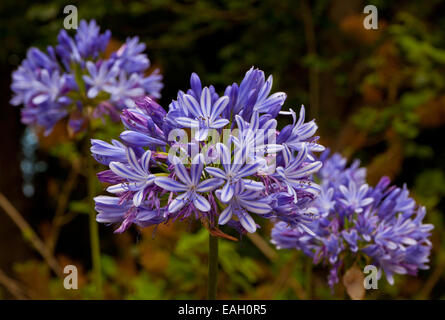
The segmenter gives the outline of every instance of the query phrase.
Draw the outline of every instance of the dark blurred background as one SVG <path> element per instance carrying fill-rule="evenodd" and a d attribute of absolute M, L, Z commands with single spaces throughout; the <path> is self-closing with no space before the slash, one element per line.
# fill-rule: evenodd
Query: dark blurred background
<path fill-rule="evenodd" d="M 53 252 L 61 264 L 74 263 L 80 267 L 81 289 L 73 293 L 60 288 L 60 283 L 10 218 L 0 209 L 0 278 L 12 281 L 23 296 L 34 298 L 87 298 L 91 296 L 89 285 L 90 259 L 88 233 L 88 216 L 82 214 L 85 179 L 72 168 L 76 154 L 68 144 L 53 151 L 64 135 L 56 133 L 39 141 L 20 122 L 20 109 L 9 105 L 11 72 L 18 67 L 30 46 L 45 47 L 56 42 L 57 33 L 62 27 L 64 6 L 70 4 L 78 6 L 79 19 L 96 19 L 102 30 L 111 29 L 115 47 L 129 36 L 138 35 L 147 46 L 147 53 L 153 65 L 162 71 L 165 85 L 160 103 L 167 108 L 179 89 L 188 89 L 190 73 L 197 72 L 205 85 L 214 84 L 221 94 L 226 85 L 239 81 L 252 65 L 274 76 L 273 91 L 285 91 L 288 96 L 284 107 L 297 109 L 304 103 L 310 116 L 318 121 L 321 143 L 351 159 L 358 157 L 367 168 L 369 183 L 374 185 L 382 175 L 388 175 L 398 186 L 406 183 L 415 199 L 427 207 L 427 222 L 435 224 L 430 270 L 420 272 L 418 277 L 398 276 L 393 287 L 382 281 L 382 289 L 368 294 L 368 298 L 445 298 L 445 238 L 444 234 L 445 154 L 443 139 L 445 119 L 445 7 L 444 1 L 297 1 L 293 0 L 227 1 L 162 0 L 144 1 L 93 0 L 89 1 L 36 1 L 2 0 L 0 4 L 0 94 L 2 113 L 0 120 L 0 192 L 4 194 L 44 241 L 49 243 L 51 224 L 58 209 L 66 218 Z M 156 229 L 133 230 L 122 235 L 113 235 L 111 227 L 100 226 L 106 298 L 205 298 L 206 258 L 206 235 L 198 225 L 173 224 Z M 276 252 L 267 246 L 271 226 L 264 223 L 257 241 L 245 238 L 240 243 L 222 242 L 221 248 L 220 298 L 284 299 L 309 298 L 346 298 L 341 284 L 332 295 L 326 283 L 326 270 L 322 266 L 312 268 L 310 261 L 298 252 Z M 368 3 L 378 7 L 378 30 L 365 30 L 363 9 Z M 17 298 L 13 289 L 0 286 L 0 298 Z M 61 194 L 68 194 L 68 199 L 61 199 Z"/>

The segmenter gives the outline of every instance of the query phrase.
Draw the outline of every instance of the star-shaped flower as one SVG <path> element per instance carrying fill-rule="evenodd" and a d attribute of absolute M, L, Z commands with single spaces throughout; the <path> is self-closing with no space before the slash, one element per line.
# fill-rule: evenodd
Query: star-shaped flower
<path fill-rule="evenodd" d="M 369 187 L 367 184 L 362 184 L 357 190 L 357 186 L 354 181 L 350 180 L 347 188 L 343 185 L 339 186 L 339 189 L 344 198 L 338 199 L 341 204 L 357 213 L 363 212 L 363 208 L 367 206 L 375 200 L 371 197 L 367 197 L 367 194 Z"/>
<path fill-rule="evenodd" d="M 225 96 L 221 97 L 214 103 L 212 103 L 212 96 L 208 87 L 205 87 L 202 91 L 199 103 L 192 95 L 187 94 L 183 95 L 181 100 L 185 105 L 192 117 L 178 117 L 175 119 L 178 124 L 185 127 L 196 129 L 195 140 L 202 141 L 207 138 L 209 129 L 218 129 L 222 128 L 228 124 L 230 120 L 220 117 L 221 114 L 226 107 L 229 101 L 229 98 Z"/>
<path fill-rule="evenodd" d="M 246 189 L 260 191 L 264 189 L 264 185 L 260 182 L 249 179 L 243 179 L 243 177 L 250 176 L 256 173 L 261 165 L 260 163 L 246 164 L 242 156 L 242 150 L 236 150 L 233 161 L 231 159 L 231 154 L 228 147 L 221 143 L 217 143 L 216 148 L 220 155 L 222 162 L 223 170 L 215 167 L 206 167 L 205 170 L 214 177 L 226 180 L 225 184 L 221 191 L 221 201 L 225 203 L 229 202 L 233 196 L 235 191 L 235 186 L 242 178 L 243 181 Z"/>
<path fill-rule="evenodd" d="M 106 61 L 102 61 L 100 67 L 97 67 L 97 65 L 91 61 L 87 61 L 86 65 L 89 75 L 84 75 L 83 79 L 90 87 L 87 93 L 88 98 L 95 98 L 104 88 L 104 86 L 110 83 L 114 80 L 118 73 L 119 69 L 113 66 L 110 67 L 110 63 Z"/>
<path fill-rule="evenodd" d="M 306 144 L 301 144 L 301 150 L 295 158 L 293 157 L 292 153 L 286 145 L 283 151 L 283 156 L 285 165 L 284 167 L 280 166 L 276 169 L 277 173 L 276 175 L 279 180 L 286 185 L 288 193 L 294 196 L 294 201 L 297 202 L 297 190 L 302 190 L 309 193 L 315 194 L 319 194 L 320 188 L 317 184 L 310 182 L 309 184 L 306 178 L 317 171 L 322 167 L 322 163 L 319 161 L 304 163 L 307 158 L 307 149 Z"/>
<path fill-rule="evenodd" d="M 126 182 L 121 183 L 108 187 L 107 191 L 111 193 L 123 193 L 127 191 L 131 191 L 136 192 L 133 198 L 134 206 L 138 207 L 142 202 L 145 196 L 146 188 L 152 185 L 155 179 L 155 175 L 151 174 L 149 168 L 149 163 L 151 156 L 151 151 L 149 150 L 143 154 L 139 162 L 132 148 L 127 148 L 127 154 L 128 166 L 120 162 L 110 162 L 109 167 L 115 174 L 127 180 Z"/>
<path fill-rule="evenodd" d="M 223 184 L 224 180 L 216 178 L 212 178 L 200 181 L 204 165 L 204 156 L 199 154 L 193 159 L 190 170 L 190 174 L 177 157 L 174 161 L 175 174 L 180 181 L 173 180 L 172 178 L 166 177 L 156 177 L 155 184 L 164 189 L 173 192 L 182 192 L 169 205 L 168 210 L 171 214 L 180 211 L 186 204 L 192 204 L 199 210 L 203 212 L 208 212 L 211 208 L 209 201 L 205 197 L 200 194 L 211 191 Z"/>
<path fill-rule="evenodd" d="M 268 202 L 268 200 L 262 196 L 258 191 L 243 189 L 243 182 L 241 181 L 234 186 L 234 194 L 228 203 L 228 205 L 220 214 L 218 222 L 221 225 L 228 223 L 232 216 L 236 215 L 244 229 L 251 233 L 255 232 L 257 228 L 256 224 L 252 217 L 248 214 L 250 212 L 262 215 L 269 213 L 272 209 Z M 217 197 L 221 200 L 222 191 L 218 190 L 216 192 Z"/>

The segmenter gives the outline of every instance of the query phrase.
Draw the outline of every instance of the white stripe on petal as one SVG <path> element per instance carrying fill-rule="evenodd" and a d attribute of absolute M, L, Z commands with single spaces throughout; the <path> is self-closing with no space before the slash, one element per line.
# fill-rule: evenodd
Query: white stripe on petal
<path fill-rule="evenodd" d="M 223 167 L 227 170 L 227 169 L 231 162 L 231 159 L 230 152 L 227 146 L 222 143 L 218 143 L 216 147 L 218 151 Z"/>
<path fill-rule="evenodd" d="M 216 178 L 212 178 L 203 181 L 199 184 L 198 185 L 196 189 L 197 191 L 202 193 L 211 191 L 218 187 L 224 183 L 224 180 Z"/>
<path fill-rule="evenodd" d="M 227 182 L 222 189 L 221 194 L 221 201 L 226 203 L 230 201 L 232 198 L 234 194 L 234 187 L 228 182 Z"/>
<path fill-rule="evenodd" d="M 171 213 L 175 213 L 181 209 L 183 208 L 187 201 L 188 200 L 182 199 L 174 199 L 170 204 L 168 208 L 168 211 Z"/>
<path fill-rule="evenodd" d="M 256 231 L 256 224 L 252 217 L 246 213 L 238 215 L 241 225 L 250 233 L 252 233 Z"/>
<path fill-rule="evenodd" d="M 183 192 L 187 190 L 187 187 L 183 184 L 170 178 L 166 177 L 157 177 L 154 182 L 158 186 L 166 190 L 176 192 Z"/>
<path fill-rule="evenodd" d="M 240 203 L 244 208 L 253 213 L 260 214 L 264 214 L 269 213 L 272 209 L 267 203 L 259 201 L 251 201 L 239 199 Z"/>
<path fill-rule="evenodd" d="M 96 196 L 98 197 L 94 197 L 94 202 L 95 200 L 96 204 L 109 205 L 113 206 L 114 205 L 118 205 L 120 200 L 120 198 L 119 197 L 109 196 Z"/>
<path fill-rule="evenodd" d="M 200 104 L 199 104 L 193 96 L 186 94 L 183 97 L 183 101 L 187 108 L 196 118 L 203 117 L 205 116 L 202 113 Z"/>
<path fill-rule="evenodd" d="M 261 182 L 248 179 L 243 179 L 244 187 L 249 190 L 256 191 L 262 191 L 264 188 L 264 184 Z"/>
<path fill-rule="evenodd" d="M 195 157 L 192 161 L 190 173 L 191 177 L 191 180 L 193 185 L 197 185 L 199 183 L 204 165 L 205 159 L 204 161 L 204 157 L 201 153 L 195 156 Z"/>
<path fill-rule="evenodd" d="M 143 199 L 144 193 L 144 189 L 139 190 L 136 194 L 135 194 L 133 198 L 133 202 L 136 207 L 139 207 Z"/>
<path fill-rule="evenodd" d="M 186 169 L 184 165 L 181 163 L 179 158 L 175 159 L 175 173 L 178 178 L 186 185 L 191 185 L 192 183 L 191 178 L 190 180 L 189 174 Z"/>
<path fill-rule="evenodd" d="M 206 212 L 210 211 L 211 207 L 210 204 L 207 199 L 205 199 L 202 195 L 198 194 L 195 194 L 195 199 L 194 197 L 193 203 L 197 209 L 201 211 Z"/>
<path fill-rule="evenodd" d="M 108 187 L 106 190 L 111 193 L 122 193 L 129 190 L 125 187 L 125 183 L 118 183 L 120 184 L 113 185 Z"/>
<path fill-rule="evenodd" d="M 144 171 L 139 163 L 135 153 L 133 149 L 132 148 L 128 148 L 127 151 L 127 158 L 128 162 L 131 166 L 134 171 L 141 175 L 144 175 Z"/>
<path fill-rule="evenodd" d="M 209 130 L 207 129 L 209 128 L 200 128 L 195 131 L 195 139 L 198 141 L 203 141 L 207 138 Z"/>
<path fill-rule="evenodd" d="M 149 168 L 149 162 L 151 158 L 151 154 L 152 154 L 150 150 L 148 150 L 142 155 L 141 160 L 142 166 L 146 174 L 147 173 L 150 171 Z"/>
<path fill-rule="evenodd" d="M 221 119 L 217 119 L 213 121 L 212 121 L 210 126 L 215 129 L 219 129 L 225 127 L 230 121 L 228 119 L 220 118 Z"/>
<path fill-rule="evenodd" d="M 110 162 L 109 166 L 112 171 L 117 175 L 123 178 L 125 178 L 131 180 L 140 180 L 141 176 L 136 173 L 132 170 L 123 164 L 119 162 Z"/>
<path fill-rule="evenodd" d="M 222 211 L 219 217 L 218 222 L 219 225 L 223 225 L 225 224 L 231 219 L 232 215 L 232 207 L 233 206 L 229 205 Z"/>
<path fill-rule="evenodd" d="M 248 164 L 238 171 L 238 177 L 243 177 L 252 175 L 256 173 L 257 173 L 258 170 L 260 166 L 259 162 L 254 164 Z"/>
<path fill-rule="evenodd" d="M 211 113 L 211 109 L 212 105 L 211 100 L 211 95 L 208 87 L 206 87 L 202 90 L 200 102 L 201 106 L 201 111 L 203 114 L 205 118 L 209 118 Z"/>
<path fill-rule="evenodd" d="M 226 175 L 224 171 L 218 168 L 212 167 L 206 167 L 205 169 L 208 173 L 216 178 L 226 179 Z"/>
<path fill-rule="evenodd" d="M 296 179 L 308 176 L 318 171 L 322 166 L 322 165 L 321 161 L 318 161 L 311 163 L 300 169 L 293 172 L 287 168 L 286 169 L 286 176 L 291 179 Z"/>
<path fill-rule="evenodd" d="M 223 112 L 227 105 L 229 101 L 229 98 L 226 96 L 222 96 L 224 97 L 220 97 L 215 103 L 212 111 L 210 117 L 211 122 L 214 122 L 219 115 Z"/>
<path fill-rule="evenodd" d="M 199 127 L 199 123 L 197 120 L 185 117 L 179 117 L 175 118 L 175 121 L 181 126 L 189 128 L 197 128 Z"/>

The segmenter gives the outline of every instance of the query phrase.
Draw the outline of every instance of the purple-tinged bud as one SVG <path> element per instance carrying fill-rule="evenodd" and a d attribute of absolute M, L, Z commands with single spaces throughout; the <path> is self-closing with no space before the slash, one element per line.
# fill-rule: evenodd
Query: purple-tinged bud
<path fill-rule="evenodd" d="M 223 117 L 229 119 L 231 114 L 234 113 L 234 109 L 238 100 L 238 84 L 234 82 L 231 86 L 227 86 L 226 91 L 225 89 L 224 95 L 229 97 L 229 102 L 227 106 L 223 112 Z M 232 127 L 235 126 L 233 122 Z"/>
<path fill-rule="evenodd" d="M 155 146 L 163 146 L 167 143 L 163 141 L 156 138 L 151 137 L 145 134 L 139 132 L 128 130 L 121 133 L 120 137 L 123 141 L 132 146 L 140 147 Z"/>
<path fill-rule="evenodd" d="M 249 95 L 247 102 L 244 108 L 242 109 L 241 114 L 245 121 L 250 121 L 254 110 L 254 106 L 258 98 L 258 92 L 257 90 L 253 90 Z"/>
<path fill-rule="evenodd" d="M 287 125 L 281 130 L 277 138 L 277 143 L 283 143 L 288 140 L 292 132 L 293 126 L 291 125 Z"/>
<path fill-rule="evenodd" d="M 120 183 L 125 181 L 123 178 L 117 175 L 111 170 L 105 170 L 100 172 L 99 173 L 98 171 L 97 176 L 100 182 L 114 184 Z"/>
<path fill-rule="evenodd" d="M 202 86 L 201 81 L 199 77 L 196 73 L 192 73 L 190 80 L 191 90 L 194 97 L 199 100 L 201 95 L 202 90 Z"/>
<path fill-rule="evenodd" d="M 135 101 L 136 106 L 153 119 L 157 126 L 161 127 L 164 121 L 165 115 L 166 117 L 166 112 L 162 106 L 161 106 L 151 98 L 147 96 L 146 97 L 137 99 Z"/>
<path fill-rule="evenodd" d="M 126 128 L 130 129 L 131 130 L 144 133 L 148 133 L 149 132 L 148 128 L 149 118 L 147 115 L 141 113 L 134 110 L 124 109 L 122 112 L 121 119 Z"/>
<path fill-rule="evenodd" d="M 127 162 L 126 151 L 126 147 L 120 142 L 116 140 L 112 140 L 112 144 L 96 139 L 91 139 L 91 146 L 90 150 L 94 158 L 100 163 L 107 165 L 112 161 Z"/>

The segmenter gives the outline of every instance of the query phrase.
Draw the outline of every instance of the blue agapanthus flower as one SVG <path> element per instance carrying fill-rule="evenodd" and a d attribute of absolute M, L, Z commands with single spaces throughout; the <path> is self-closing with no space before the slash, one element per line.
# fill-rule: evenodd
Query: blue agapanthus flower
<path fill-rule="evenodd" d="M 317 174 L 321 189 L 320 194 L 312 204 L 312 210 L 318 214 L 320 218 L 305 225 L 308 230 L 292 226 L 284 222 L 277 222 L 272 231 L 272 242 L 279 248 L 302 250 L 306 254 L 313 258 L 314 263 L 324 262 L 331 266 L 328 282 L 332 288 L 339 280 L 339 273 L 348 269 L 350 261 L 360 261 L 361 257 L 369 264 L 373 264 L 383 270 L 389 283 L 394 284 L 393 274 L 417 275 L 418 270 L 428 269 L 429 256 L 432 245 L 429 239 L 434 225 L 422 223 L 426 213 L 424 207 L 416 205 L 415 201 L 410 197 L 406 185 L 401 188 L 390 186 L 390 179 L 384 176 L 374 188 L 366 185 L 366 169 L 360 167 L 358 161 L 347 167 L 347 160 L 336 153 L 329 157 L 328 149 L 320 156 L 324 166 Z"/>
<path fill-rule="evenodd" d="M 150 61 L 144 53 L 145 45 L 139 42 L 137 37 L 127 39 L 126 43 L 108 57 L 104 55 L 111 36 L 111 32 L 100 33 L 100 29 L 94 20 L 87 22 L 82 20 L 74 37 L 69 36 L 66 30 L 61 30 L 58 36 L 58 43 L 55 47 L 49 46 L 46 53 L 36 48 L 30 48 L 25 59 L 17 70 L 13 72 L 11 88 L 13 92 L 12 105 L 22 105 L 22 123 L 29 125 L 43 127 L 48 135 L 56 123 L 65 117 L 70 116 L 69 124 L 72 130 L 77 131 L 83 127 L 84 122 L 91 114 L 96 117 L 106 114 L 118 119 L 117 114 L 121 109 L 133 107 L 135 98 L 149 95 L 155 98 L 159 98 L 162 87 L 162 77 L 157 69 L 150 75 L 146 76 L 145 72 L 150 66 Z M 87 107 L 95 107 L 92 113 L 87 111 Z"/>
<path fill-rule="evenodd" d="M 121 142 L 112 139 L 111 144 L 100 140 L 92 140 L 91 152 L 97 161 L 108 166 L 109 170 L 102 171 L 97 175 L 101 181 L 111 185 L 106 189 L 115 196 L 102 196 L 95 198 L 99 222 L 121 224 L 117 232 L 125 230 L 131 221 L 140 226 L 144 226 L 179 219 L 199 218 L 208 229 L 215 230 L 218 224 L 232 227 L 242 233 L 255 232 L 258 226 L 254 219 L 256 215 L 270 219 L 277 219 L 304 230 L 318 216 L 312 211 L 313 202 L 321 189 L 311 178 L 320 168 L 322 164 L 311 154 L 324 149 L 314 134 L 317 128 L 314 121 L 304 122 L 304 107 L 302 107 L 298 121 L 293 110 L 282 114 L 292 116 L 284 138 L 277 128 L 277 117 L 286 97 L 285 93 L 271 94 L 272 76 L 266 82 L 263 71 L 251 68 L 240 85 L 234 84 L 227 88 L 224 95 L 220 97 L 213 86 L 203 86 L 198 75 L 192 74 L 190 81 L 191 87 L 187 92 L 179 91 L 177 99 L 171 102 L 167 112 L 151 98 L 135 99 L 135 107 L 124 109 L 121 116 L 125 129 L 120 136 Z"/>

